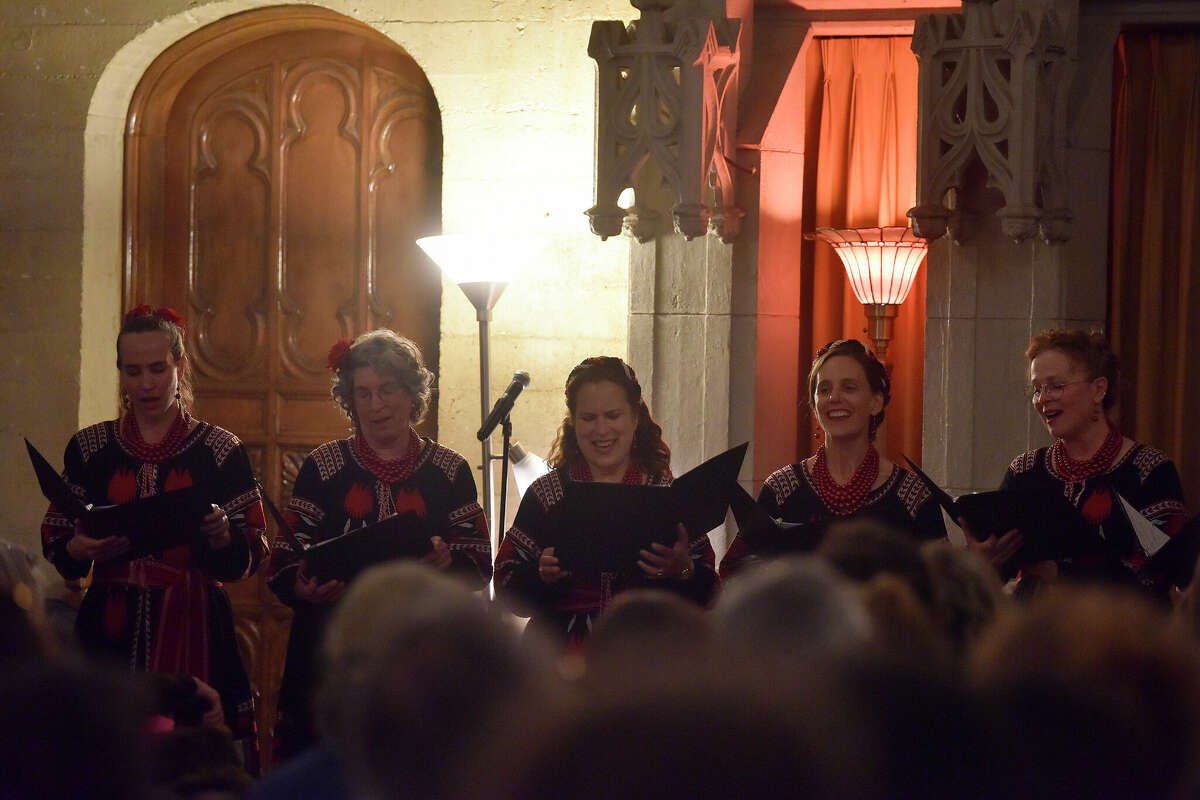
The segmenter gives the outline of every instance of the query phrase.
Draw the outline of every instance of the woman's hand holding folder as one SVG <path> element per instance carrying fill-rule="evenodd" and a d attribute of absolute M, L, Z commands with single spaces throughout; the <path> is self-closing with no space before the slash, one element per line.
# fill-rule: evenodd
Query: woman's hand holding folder
<path fill-rule="evenodd" d="M 689 539 L 687 530 L 681 522 L 677 527 L 678 537 L 671 547 L 656 542 L 651 545 L 651 550 L 640 549 L 641 559 L 637 562 L 644 575 L 652 579 L 686 580 L 694 573 L 694 563 L 689 554 Z"/>
<path fill-rule="evenodd" d="M 228 515 L 222 508 L 213 503 L 211 512 L 203 517 L 200 528 L 201 533 L 205 536 L 211 549 L 219 550 L 229 546 L 232 540 Z"/>
<path fill-rule="evenodd" d="M 294 585 L 294 592 L 297 597 L 307 602 L 317 605 L 331 604 L 341 597 L 346 585 L 343 581 L 331 580 L 321 583 L 314 577 L 305 577 L 303 566 L 297 572 Z"/>
<path fill-rule="evenodd" d="M 963 530 L 967 547 L 977 553 L 998 569 L 1018 552 L 1024 543 L 1024 539 L 1019 530 L 1011 529 L 999 536 L 991 535 L 982 540 L 977 539 L 964 517 L 959 516 L 956 521 Z"/>
<path fill-rule="evenodd" d="M 130 548 L 130 539 L 123 536 L 112 536 L 101 538 L 94 538 L 85 534 L 80 520 L 75 520 L 75 534 L 66 544 L 67 553 L 74 559 L 81 562 L 91 561 L 101 563 L 118 558 Z"/>
<path fill-rule="evenodd" d="M 570 575 L 570 573 L 561 569 L 558 558 L 554 554 L 555 548 L 551 546 L 544 549 L 539 559 L 538 574 L 541 581 L 548 584 L 553 584 Z"/>
<path fill-rule="evenodd" d="M 433 549 L 427 554 L 419 559 L 420 563 L 438 570 L 446 570 L 451 566 L 452 560 L 451 553 L 448 546 L 440 536 L 434 536 L 429 539 Z"/>

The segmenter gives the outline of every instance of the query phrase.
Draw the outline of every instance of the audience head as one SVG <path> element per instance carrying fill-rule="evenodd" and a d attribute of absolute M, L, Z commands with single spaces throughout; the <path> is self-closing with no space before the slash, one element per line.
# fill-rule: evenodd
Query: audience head
<path fill-rule="evenodd" d="M 0 742 L 0 795 L 9 800 L 43 800 L 47 798 L 88 798 L 92 800 L 135 800 L 149 796 L 149 769 L 145 753 L 147 738 L 144 725 L 151 705 L 129 676 L 95 666 L 28 665 L 0 671 Z"/>
<path fill-rule="evenodd" d="M 464 754 L 470 752 L 478 739 L 511 735 L 499 727 L 500 709 L 536 688 L 540 702 L 549 703 L 555 688 L 550 662 L 538 649 L 519 647 L 514 630 L 489 614 L 481 599 L 451 578 L 411 562 L 397 562 L 368 569 L 353 583 L 335 610 L 324 640 L 324 682 L 317 699 L 318 721 L 343 759 L 349 779 L 365 797 L 438 797 Z"/>
<path fill-rule="evenodd" d="M 668 476 L 670 468 L 670 450 L 662 437 L 662 429 L 652 417 L 633 369 L 619 357 L 589 357 L 572 369 L 567 379 L 565 391 L 567 411 L 547 460 L 554 468 L 569 467 L 583 460 L 594 473 L 610 470 L 615 465 L 631 462 L 655 479 Z"/>
<path fill-rule="evenodd" d="M 1035 597 L 1029 606 L 1004 613 L 981 638 L 969 657 L 969 673 L 974 683 L 993 700 L 996 726 L 997 756 L 1011 764 L 1012 781 L 1036 788 L 1021 793 L 1035 797 L 1191 797 L 1200 787 L 1200 681 L 1200 654 L 1194 641 L 1167 623 L 1165 613 L 1140 597 L 1112 589 L 1056 587 Z"/>
<path fill-rule="evenodd" d="M 732 579 L 718 598 L 713 614 L 720 653 L 737 668 L 756 672 L 764 662 L 784 668 L 817 658 L 830 658 L 855 652 L 868 642 L 872 634 L 871 620 L 859 594 L 825 562 L 813 557 L 791 557 L 755 565 Z"/>
<path fill-rule="evenodd" d="M 630 682 L 668 685 L 679 681 L 682 674 L 698 678 L 706 674 L 711 657 L 712 635 L 709 619 L 702 609 L 675 594 L 655 589 L 642 589 L 622 592 L 600 617 L 585 643 L 586 673 L 589 685 L 620 685 Z"/>
<path fill-rule="evenodd" d="M 821 348 L 811 366 L 808 378 L 808 399 L 820 425 L 827 435 L 854 434 L 865 425 L 869 438 L 873 439 L 885 416 L 885 409 L 890 399 L 890 380 L 882 363 L 863 343 L 855 339 L 836 340 Z M 830 416 L 831 403 L 836 411 L 851 411 L 849 416 Z"/>
<path fill-rule="evenodd" d="M 350 420 L 354 429 L 369 435 L 374 434 L 373 417 L 382 415 L 368 414 L 368 405 L 376 393 L 379 397 L 378 402 L 394 406 L 394 418 L 384 420 L 389 424 L 378 433 L 387 438 L 397 433 L 396 429 L 407 431 L 408 426 L 418 424 L 428 410 L 434 378 L 433 373 L 425 367 L 421 352 L 414 342 L 388 329 L 378 329 L 361 335 L 351 343 L 341 340 L 330 349 L 329 366 L 333 374 L 331 393 L 335 402 Z"/>
<path fill-rule="evenodd" d="M 184 319 L 169 307 L 154 309 L 147 305 L 141 305 L 132 309 L 125 316 L 116 341 L 117 365 L 121 378 L 123 404 L 126 409 L 137 409 L 152 413 L 160 413 L 178 400 L 185 408 L 193 405 L 193 391 L 189 363 L 185 348 Z M 147 380 L 153 380 L 154 384 L 148 391 L 141 385 Z"/>
<path fill-rule="evenodd" d="M 934 619 L 959 656 L 965 654 L 967 648 L 995 618 L 1006 601 L 1002 585 L 994 567 L 973 551 L 952 545 L 948 540 L 925 542 L 919 550 L 932 578 Z"/>

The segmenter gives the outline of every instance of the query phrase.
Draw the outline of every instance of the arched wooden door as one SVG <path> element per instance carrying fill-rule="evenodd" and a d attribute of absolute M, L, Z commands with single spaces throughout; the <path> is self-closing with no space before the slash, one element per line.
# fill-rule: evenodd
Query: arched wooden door
<path fill-rule="evenodd" d="M 415 340 L 437 372 L 441 276 L 412 243 L 440 225 L 441 137 L 437 101 L 420 67 L 399 46 L 366 26 L 321 8 L 288 6 L 235 15 L 198 31 L 163 53 L 143 76 L 131 104 L 126 132 L 125 221 L 125 304 L 170 304 L 186 315 L 198 416 L 234 431 L 246 444 L 260 479 L 277 502 L 285 500 L 298 465 L 315 445 L 345 435 L 348 426 L 330 401 L 326 353 L 335 340 L 386 325 Z M 258 578 L 229 588 L 234 600 L 240 643 L 260 699 L 259 723 L 267 759 L 290 616 Z M 436 415 L 433 409 L 423 427 L 436 434 Z"/>

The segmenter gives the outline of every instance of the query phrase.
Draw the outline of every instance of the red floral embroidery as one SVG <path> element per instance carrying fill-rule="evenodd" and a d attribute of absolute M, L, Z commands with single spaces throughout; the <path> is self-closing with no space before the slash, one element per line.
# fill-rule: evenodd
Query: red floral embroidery
<path fill-rule="evenodd" d="M 405 489 L 398 492 L 394 498 L 394 505 L 396 514 L 403 514 L 407 512 L 412 512 L 420 516 L 425 516 L 427 510 L 423 497 L 418 491 L 411 489 Z"/>
<path fill-rule="evenodd" d="M 164 483 L 163 491 L 168 492 L 187 488 L 193 486 L 193 480 L 189 471 L 185 469 L 181 470 L 171 469 Z"/>
<path fill-rule="evenodd" d="M 344 502 L 344 508 L 352 519 L 363 519 L 369 514 L 374 505 L 374 493 L 365 487 L 356 484 L 347 492 Z"/>
<path fill-rule="evenodd" d="M 1112 510 L 1112 497 L 1108 489 L 1093 492 L 1085 501 L 1081 509 L 1081 513 L 1090 523 L 1098 524 L 1109 518 Z"/>
<path fill-rule="evenodd" d="M 137 496 L 137 483 L 136 474 L 130 470 L 117 470 L 110 479 L 106 492 L 109 502 L 115 504 L 121 504 L 133 501 Z"/>

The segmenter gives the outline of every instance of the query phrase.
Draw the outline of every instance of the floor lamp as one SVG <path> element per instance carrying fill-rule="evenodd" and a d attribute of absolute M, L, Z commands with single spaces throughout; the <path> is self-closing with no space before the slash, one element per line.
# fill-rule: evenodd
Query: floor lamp
<path fill-rule="evenodd" d="M 489 326 L 493 308 L 511 279 L 512 267 L 503 260 L 503 255 L 514 250 L 510 237 L 457 234 L 444 234 L 417 239 L 416 243 L 450 279 L 456 283 L 475 308 L 479 326 L 481 423 L 487 418 L 491 406 L 490 379 Z M 497 522 L 493 517 L 493 484 L 491 442 L 490 436 L 481 442 L 483 510 L 488 522 L 494 556 L 498 529 Z"/>

